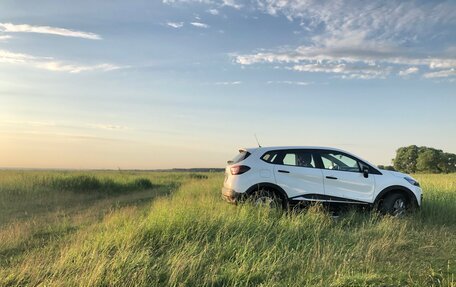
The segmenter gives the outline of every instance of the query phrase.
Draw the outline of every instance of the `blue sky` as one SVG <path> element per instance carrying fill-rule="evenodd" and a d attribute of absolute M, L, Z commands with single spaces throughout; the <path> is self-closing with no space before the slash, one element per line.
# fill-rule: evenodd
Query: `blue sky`
<path fill-rule="evenodd" d="M 376 164 L 389 164 L 397 147 L 413 144 L 431 146 L 456 153 L 456 1 L 322 1 L 250 0 L 78 1 L 18 1 L 2 0 L 0 6 L 0 167 L 121 168 L 220 167 L 236 153 L 237 147 L 256 146 L 255 132 L 263 145 L 315 145 L 334 146 L 356 153 Z"/>

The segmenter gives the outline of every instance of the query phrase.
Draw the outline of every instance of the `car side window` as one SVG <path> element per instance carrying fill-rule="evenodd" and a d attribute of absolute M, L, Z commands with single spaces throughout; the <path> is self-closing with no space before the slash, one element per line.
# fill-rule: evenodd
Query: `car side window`
<path fill-rule="evenodd" d="M 286 165 L 290 165 L 295 166 L 297 165 L 296 160 L 296 154 L 294 153 L 289 153 L 285 154 L 285 155 L 283 159 L 283 164 Z"/>
<path fill-rule="evenodd" d="M 313 155 L 311 152 L 305 151 L 286 151 L 285 153 L 284 151 L 282 162 L 279 162 L 279 164 L 294 166 L 305 167 L 310 168 L 314 168 L 316 167 Z"/>
<path fill-rule="evenodd" d="M 277 152 L 269 152 L 267 153 L 262 156 L 262 160 L 266 161 L 266 162 L 270 163 L 274 162 L 277 156 Z"/>
<path fill-rule="evenodd" d="M 335 170 L 355 172 L 361 172 L 359 162 L 355 159 L 349 156 L 342 153 L 336 152 L 321 152 L 321 157 L 324 169 Z"/>

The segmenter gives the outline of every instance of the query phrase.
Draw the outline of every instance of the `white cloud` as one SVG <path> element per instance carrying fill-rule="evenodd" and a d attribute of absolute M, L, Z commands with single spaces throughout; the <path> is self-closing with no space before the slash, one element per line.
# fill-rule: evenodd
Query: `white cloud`
<path fill-rule="evenodd" d="M 3 121 L 3 123 L 11 125 L 29 126 L 36 127 L 55 127 L 56 125 L 56 123 L 55 122 L 45 121 L 25 121 L 13 120 L 9 120 L 7 121 Z"/>
<path fill-rule="evenodd" d="M 228 0 L 164 0 L 165 3 L 197 3 L 210 5 L 221 8 L 227 6 L 239 9 L 244 7 L 250 12 L 259 12 L 278 17 L 284 17 L 299 24 L 302 33 L 295 33 L 296 37 L 303 37 L 299 41 L 307 44 L 293 48 L 278 48 L 243 54 L 234 55 L 235 62 L 241 65 L 272 64 L 276 67 L 302 72 L 335 74 L 343 79 L 363 79 L 384 78 L 394 75 L 405 77 L 412 74 L 418 74 L 426 78 L 441 77 L 452 74 L 452 70 L 456 68 L 455 45 L 450 40 L 456 24 L 456 6 L 454 1 L 412 1 L 376 0 L 371 1 L 351 0 L 324 1 L 318 0 L 252 0 L 248 1 Z"/>
<path fill-rule="evenodd" d="M 313 84 L 312 82 L 294 81 L 285 80 L 283 81 L 268 81 L 267 84 L 279 84 L 292 85 L 305 86 Z"/>
<path fill-rule="evenodd" d="M 106 130 L 126 130 L 129 129 L 125 126 L 118 125 L 112 124 L 89 124 L 88 126 L 92 128 Z"/>
<path fill-rule="evenodd" d="M 0 23 L 0 28 L 3 32 L 16 33 L 20 33 L 24 32 L 29 33 L 37 33 L 57 35 L 61 36 L 70 37 L 75 37 L 93 40 L 101 40 L 102 38 L 98 35 L 93 33 L 87 32 L 78 31 L 55 27 L 45 26 L 34 26 L 26 24 L 18 24 L 20 25 L 9 23 Z"/>
<path fill-rule="evenodd" d="M 415 36 L 418 31 L 420 36 L 436 34 L 430 27 L 439 24 L 456 23 L 456 13 L 454 4 L 450 1 L 422 3 L 415 1 L 403 1 L 399 2 L 392 0 L 383 1 L 379 0 L 369 1 L 344 0 L 332 1 L 309 0 L 305 1 L 293 0 L 257 0 L 257 9 L 271 15 L 282 15 L 293 20 L 298 20 L 310 31 L 318 30 L 318 35 L 323 39 L 344 39 L 348 33 L 362 35 L 362 39 L 375 39 L 383 41 L 396 40 L 400 41 L 404 40 L 404 33 L 410 36 Z M 451 32 L 451 28 L 447 27 L 447 31 Z"/>
<path fill-rule="evenodd" d="M 377 62 L 381 62 L 404 65 L 427 65 L 430 69 L 456 67 L 456 59 L 450 56 L 442 57 L 430 57 L 418 55 L 412 56 L 407 55 L 407 51 L 402 50 L 400 47 L 386 46 L 374 48 L 375 44 L 366 42 L 364 46 L 340 46 L 336 45 L 328 46 L 301 46 L 295 49 L 284 49 L 273 52 L 260 52 L 251 54 L 239 55 L 233 54 L 237 63 L 244 65 L 250 65 L 258 63 L 298 63 L 303 61 L 328 62 L 347 62 L 351 63 L 358 62 L 363 62 L 371 65 Z"/>
<path fill-rule="evenodd" d="M 315 62 L 315 63 L 295 65 L 292 68 L 292 70 L 303 72 L 312 72 L 341 74 L 341 78 L 348 79 L 363 79 L 386 78 L 390 74 L 391 68 L 389 67 L 381 67 L 372 65 L 365 65 L 357 64 L 353 65 L 349 63 L 337 63 L 319 62 Z"/>
<path fill-rule="evenodd" d="M 211 9 L 207 10 L 207 12 L 213 15 L 218 15 L 219 13 L 220 12 L 216 9 Z"/>
<path fill-rule="evenodd" d="M 454 68 L 452 68 L 452 69 L 436 71 L 437 72 L 429 72 L 424 74 L 423 76 L 426 78 L 440 78 L 455 77 L 456 75 L 456 69 Z"/>
<path fill-rule="evenodd" d="M 237 1 L 235 0 L 163 0 L 161 1 L 165 4 L 202 4 L 217 5 L 221 7 L 225 6 L 227 7 L 231 7 L 239 10 L 240 9 L 245 6 L 241 4 L 237 3 Z"/>
<path fill-rule="evenodd" d="M 163 0 L 162 2 L 165 4 L 185 3 L 196 3 L 207 4 L 211 4 L 214 2 L 211 0 Z"/>
<path fill-rule="evenodd" d="M 406 76 L 417 73 L 419 72 L 419 68 L 417 67 L 411 67 L 409 68 L 408 68 L 404 70 L 399 71 L 398 75 L 401 76 Z"/>
<path fill-rule="evenodd" d="M 52 57 L 38 57 L 26 54 L 12 52 L 4 50 L 0 50 L 0 63 L 15 64 L 34 67 L 35 68 L 51 71 L 73 73 L 77 73 L 93 71 L 110 71 L 125 68 L 127 68 L 115 65 L 106 63 L 91 65 L 85 65 L 65 62 L 53 59 Z"/>
<path fill-rule="evenodd" d="M 4 41 L 13 38 L 9 35 L 0 35 L 0 41 Z"/>
<path fill-rule="evenodd" d="M 15 53 L 4 50 L 0 50 L 0 63 L 18 64 L 36 61 L 40 60 L 41 59 L 30 55 L 18 53 Z M 41 58 L 43 61 L 49 59 L 47 58 Z"/>
<path fill-rule="evenodd" d="M 302 46 L 295 49 L 290 49 L 274 52 L 261 52 L 252 54 L 240 55 L 232 55 L 237 63 L 244 66 L 264 63 L 269 64 L 275 64 L 276 66 L 301 72 L 310 72 L 343 74 L 342 78 L 347 79 L 362 79 L 385 78 L 396 70 L 401 77 L 407 74 L 419 73 L 420 69 L 416 66 L 422 66 L 431 70 L 454 68 L 456 67 L 456 59 L 450 57 L 432 58 L 421 56 L 407 56 L 405 51 L 403 51 L 398 47 L 391 47 L 385 46 L 375 49 L 371 48 L 370 43 L 366 43 L 364 47 L 351 47 L 347 45 L 337 46 L 338 45 L 326 46 Z"/>
<path fill-rule="evenodd" d="M 184 23 L 182 22 L 167 22 L 166 24 L 171 27 L 174 28 L 180 28 L 184 26 Z"/>
<path fill-rule="evenodd" d="M 225 81 L 223 82 L 217 82 L 213 84 L 218 85 L 239 85 L 243 83 L 240 81 L 234 81 L 228 82 L 230 81 Z"/>
<path fill-rule="evenodd" d="M 223 0 L 222 3 L 223 7 L 224 6 L 232 7 L 239 10 L 240 9 L 244 6 L 240 4 L 237 4 L 235 0 Z"/>
<path fill-rule="evenodd" d="M 190 24 L 193 26 L 200 28 L 209 28 L 209 25 L 205 24 L 206 23 L 196 22 L 191 22 Z"/>
<path fill-rule="evenodd" d="M 114 65 L 105 63 L 103 64 L 90 65 L 70 64 L 57 61 L 45 61 L 47 62 L 35 63 L 35 67 L 51 71 L 64 72 L 73 73 L 77 73 L 93 71 L 110 71 L 120 69 L 121 67 Z"/>
<path fill-rule="evenodd" d="M 93 123 L 83 124 L 67 123 L 63 124 L 61 123 L 57 123 L 53 121 L 35 121 L 13 120 L 8 120 L 6 121 L 0 121 L 0 124 L 5 124 L 9 125 L 22 126 L 36 127 L 47 128 L 64 128 L 81 129 L 92 128 L 90 129 L 113 130 L 128 130 L 129 128 L 125 126 L 115 124 L 103 123 Z"/>

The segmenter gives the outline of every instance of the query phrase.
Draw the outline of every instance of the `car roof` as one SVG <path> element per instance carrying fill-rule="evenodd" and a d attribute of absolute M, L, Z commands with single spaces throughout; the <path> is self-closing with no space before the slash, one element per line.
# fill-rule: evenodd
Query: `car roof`
<path fill-rule="evenodd" d="M 266 152 L 267 151 L 272 150 L 276 150 L 295 149 L 305 149 L 324 150 L 331 150 L 344 152 L 350 154 L 349 152 L 336 148 L 331 147 L 317 146 L 271 146 L 267 147 L 262 147 L 246 148 L 239 149 L 242 150 L 249 151 L 262 150 Z"/>

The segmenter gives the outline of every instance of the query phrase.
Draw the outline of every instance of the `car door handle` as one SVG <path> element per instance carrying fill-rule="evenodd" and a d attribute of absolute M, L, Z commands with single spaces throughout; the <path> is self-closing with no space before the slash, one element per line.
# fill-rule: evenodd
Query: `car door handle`
<path fill-rule="evenodd" d="M 331 179 L 336 180 L 339 178 L 331 176 L 326 176 L 327 179 Z"/>
<path fill-rule="evenodd" d="M 278 170 L 278 172 L 283 173 L 291 173 L 289 171 L 283 170 Z"/>

